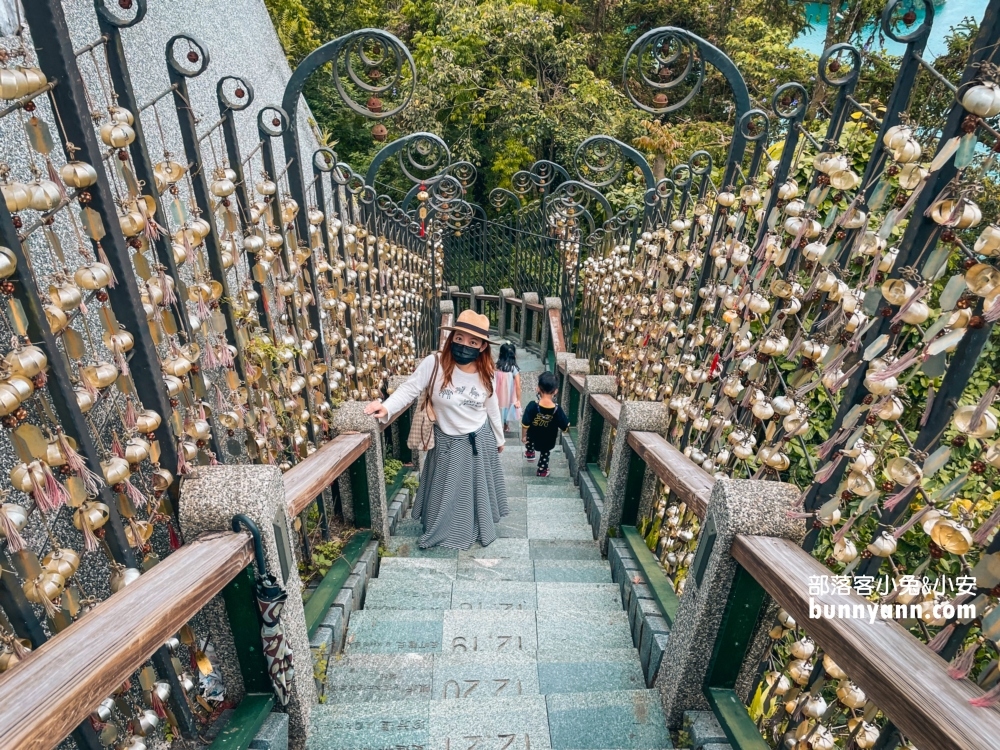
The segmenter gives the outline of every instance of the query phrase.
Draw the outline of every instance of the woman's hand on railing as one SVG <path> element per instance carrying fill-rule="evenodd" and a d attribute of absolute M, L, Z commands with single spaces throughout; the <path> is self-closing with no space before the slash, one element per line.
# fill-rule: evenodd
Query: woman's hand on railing
<path fill-rule="evenodd" d="M 364 412 L 367 415 L 371 415 L 376 417 L 376 419 L 384 419 L 388 417 L 388 411 L 384 405 L 380 400 L 375 400 L 366 405 Z"/>

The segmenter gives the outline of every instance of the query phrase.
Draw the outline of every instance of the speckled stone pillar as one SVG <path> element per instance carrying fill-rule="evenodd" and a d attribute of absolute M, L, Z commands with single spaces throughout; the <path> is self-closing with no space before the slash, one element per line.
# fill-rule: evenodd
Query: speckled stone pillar
<path fill-rule="evenodd" d="M 618 425 L 612 450 L 612 457 L 607 480 L 607 489 L 604 499 L 604 509 L 598 534 L 598 538 L 602 553 L 607 554 L 608 530 L 620 526 L 632 448 L 627 443 L 627 435 L 629 431 L 648 431 L 660 434 L 666 429 L 667 415 L 666 405 L 660 402 L 634 401 L 622 402 Z"/>
<path fill-rule="evenodd" d="M 337 435 L 347 433 L 367 433 L 371 438 L 371 444 L 365 454 L 368 479 L 371 520 L 371 528 L 376 537 L 383 540 L 389 538 L 389 520 L 384 472 L 384 461 L 382 452 L 381 427 L 376 419 L 364 413 L 365 403 L 349 400 L 334 412 L 331 420 L 333 432 Z M 349 482 L 341 481 L 341 488 Z"/>
<path fill-rule="evenodd" d="M 450 300 L 441 300 L 439 305 L 440 313 L 439 320 L 443 321 L 445 315 L 455 315 L 455 303 Z M 450 332 L 440 330 L 435 333 L 438 337 L 435 341 L 438 351 L 442 348 Z M 425 356 L 431 353 L 426 352 Z"/>
<path fill-rule="evenodd" d="M 282 622 L 293 654 L 294 676 L 291 698 L 284 710 L 289 714 L 289 739 L 291 748 L 304 748 L 312 705 L 317 702 L 302 596 L 301 582 L 297 573 L 297 553 L 296 536 L 286 512 L 286 502 L 281 473 L 277 467 L 264 465 L 223 465 L 214 467 L 201 466 L 182 483 L 179 513 L 180 526 L 188 541 L 208 532 L 231 531 L 232 517 L 237 514 L 246 514 L 260 530 L 269 571 L 282 580 L 279 545 L 283 547 L 289 571 L 283 583 L 289 599 L 282 612 Z M 227 698 L 239 700 L 243 692 L 238 661 L 229 641 L 229 648 L 220 649 L 218 633 L 213 629 L 212 638 L 215 643 L 227 690 Z M 224 607 L 218 607 L 216 624 L 228 634 Z M 276 532 L 276 528 L 281 531 L 281 539 Z"/>
<path fill-rule="evenodd" d="M 500 338 L 509 338 L 513 332 L 516 337 L 516 333 L 506 329 L 506 316 L 508 306 L 513 306 L 508 303 L 508 298 L 515 298 L 516 294 L 512 288 L 504 288 L 499 291 L 499 313 L 498 330 Z"/>
<path fill-rule="evenodd" d="M 543 308 L 541 324 L 540 347 L 543 363 L 547 362 L 547 356 L 549 349 L 553 344 L 551 337 L 550 327 L 548 321 L 549 310 L 553 309 L 561 311 L 562 307 L 561 299 L 557 297 L 545 297 L 543 303 Z"/>
<path fill-rule="evenodd" d="M 660 690 L 668 726 L 677 729 L 681 727 L 684 711 L 709 709 L 703 691 L 710 657 L 714 650 L 726 604 L 738 566 L 730 554 L 733 539 L 737 534 L 779 537 L 801 544 L 805 531 L 804 521 L 787 517 L 788 509 L 800 492 L 792 485 L 781 482 L 720 479 L 715 483 L 702 529 L 701 545 L 711 538 L 704 533 L 713 523 L 716 531 L 700 586 L 693 572 L 688 576 L 655 683 Z M 744 658 L 743 672 L 754 671 L 770 641 L 754 636 Z M 750 681 L 742 672 L 738 685 L 745 690 Z M 763 621 L 759 627 L 768 628 L 770 623 Z"/>
<path fill-rule="evenodd" d="M 472 286 L 470 289 L 470 308 L 478 313 L 481 311 L 478 308 L 477 298 L 482 296 L 486 293 L 484 287 L 480 286 Z"/>
<path fill-rule="evenodd" d="M 567 354 L 563 368 L 564 374 L 561 378 L 561 383 L 560 404 L 571 420 L 579 424 L 580 418 L 580 414 L 570 414 L 570 387 L 568 379 L 571 374 L 582 374 L 585 376 L 590 372 L 590 362 L 586 359 L 575 358 L 571 354 Z M 584 403 L 581 395 L 580 404 Z"/>
<path fill-rule="evenodd" d="M 524 292 L 521 297 L 522 302 L 521 309 L 520 331 L 521 345 L 526 347 L 529 341 L 528 316 L 527 304 L 539 304 L 539 297 L 537 293 L 531 292 Z"/>
<path fill-rule="evenodd" d="M 589 438 L 592 409 L 589 398 L 590 394 L 599 394 L 616 395 L 617 385 L 614 376 L 588 375 L 585 379 L 585 386 L 584 391 L 581 395 L 579 420 L 578 427 L 577 464 L 574 479 L 578 485 L 581 481 L 580 477 L 581 473 L 586 471 L 585 453 Z"/>

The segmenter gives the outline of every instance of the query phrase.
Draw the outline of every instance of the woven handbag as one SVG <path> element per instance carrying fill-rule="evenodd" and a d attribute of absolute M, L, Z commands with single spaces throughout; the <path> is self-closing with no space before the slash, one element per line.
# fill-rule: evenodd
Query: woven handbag
<path fill-rule="evenodd" d="M 428 386 L 422 393 L 418 402 L 418 406 L 412 420 L 406 445 L 412 450 L 428 451 L 434 448 L 435 444 L 434 433 L 434 426 L 436 418 L 431 401 L 432 391 L 435 385 L 441 357 L 436 356 L 434 366 Z"/>

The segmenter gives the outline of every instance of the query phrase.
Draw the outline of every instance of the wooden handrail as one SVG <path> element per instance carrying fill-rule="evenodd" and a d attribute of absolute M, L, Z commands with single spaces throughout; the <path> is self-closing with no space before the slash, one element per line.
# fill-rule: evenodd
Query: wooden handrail
<path fill-rule="evenodd" d="M 532 311 L 539 312 L 543 311 L 543 305 L 538 303 L 525 303 L 524 306 L 527 309 Z"/>
<path fill-rule="evenodd" d="M 563 334 L 561 319 L 561 311 L 551 307 L 548 311 L 548 319 L 552 344 L 552 348 L 555 353 L 563 353 L 567 352 L 565 338 Z"/>
<path fill-rule="evenodd" d="M 575 373 L 569 375 L 568 380 L 570 386 L 575 388 L 578 392 L 583 393 L 585 389 L 585 377 L 583 374 Z"/>
<path fill-rule="evenodd" d="M 590 394 L 590 400 L 592 405 L 612 426 L 617 427 L 621 409 L 621 404 L 611 396 L 606 394 Z"/>
<path fill-rule="evenodd" d="M 938 750 L 995 750 L 1000 734 L 1000 714 L 993 709 L 972 707 L 968 700 L 984 695 L 983 690 L 969 680 L 954 680 L 947 675 L 947 662 L 918 641 L 895 620 L 839 618 L 810 618 L 810 600 L 818 606 L 871 606 L 871 602 L 857 594 L 809 596 L 810 576 L 829 576 L 830 570 L 791 541 L 770 537 L 736 536 L 730 553 L 792 617 L 916 746 Z"/>
<path fill-rule="evenodd" d="M 180 548 L 124 589 L 96 606 L 93 611 L 29 654 L 24 661 L 0 677 L 0 747 L 24 750 L 51 750 L 88 717 L 100 700 L 111 694 L 158 649 L 229 583 L 253 558 L 250 535 L 224 532 L 206 535 Z"/>
<path fill-rule="evenodd" d="M 476 299 L 491 302 L 499 302 L 500 298 L 499 295 L 489 295 L 483 294 L 485 295 L 478 295 Z"/>
<path fill-rule="evenodd" d="M 521 298 L 511 297 L 505 297 L 504 299 L 506 302 L 516 306 L 521 306 L 522 302 Z"/>
<path fill-rule="evenodd" d="M 627 436 L 627 442 L 660 480 L 700 518 L 704 518 L 715 481 L 714 477 L 692 461 L 657 433 L 638 431 L 630 431 Z"/>
<path fill-rule="evenodd" d="M 290 469 L 282 477 L 288 514 L 293 517 L 299 514 L 342 474 L 351 464 L 367 450 L 370 445 L 370 438 L 368 434 L 341 434 L 319 449 L 303 461 Z"/>

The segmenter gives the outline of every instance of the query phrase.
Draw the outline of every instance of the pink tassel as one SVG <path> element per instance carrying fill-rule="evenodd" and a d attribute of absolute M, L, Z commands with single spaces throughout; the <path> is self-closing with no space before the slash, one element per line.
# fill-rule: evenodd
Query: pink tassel
<path fill-rule="evenodd" d="M 881 382 L 900 374 L 913 365 L 920 356 L 922 350 L 912 349 L 905 354 L 890 365 L 872 374 L 869 378 L 874 382 Z"/>
<path fill-rule="evenodd" d="M 844 458 L 844 454 L 840 454 L 829 463 L 820 471 L 816 475 L 814 479 L 814 484 L 822 484 L 829 480 L 838 469 Z"/>
<path fill-rule="evenodd" d="M 915 303 L 927 295 L 930 290 L 930 286 L 925 285 L 918 288 L 910 298 L 900 307 L 895 316 L 892 317 L 891 322 L 896 323 L 902 321 L 902 315 Z"/>
<path fill-rule="evenodd" d="M 99 549 L 99 542 L 93 530 L 85 520 L 81 525 L 84 539 L 84 549 L 88 552 L 93 552 Z"/>
<path fill-rule="evenodd" d="M 131 529 L 133 538 L 133 542 L 132 546 L 137 549 L 141 549 L 143 545 L 141 530 L 134 518 L 128 518 L 128 524 Z"/>
<path fill-rule="evenodd" d="M 169 307 L 175 304 L 177 300 L 173 287 L 168 281 L 165 271 L 165 267 L 161 265 L 158 269 L 158 279 L 160 287 L 162 291 L 162 296 L 163 304 Z"/>
<path fill-rule="evenodd" d="M 86 316 L 88 313 L 88 308 L 85 302 L 86 301 L 81 301 L 81 302 L 78 308 L 83 316 Z"/>
<path fill-rule="evenodd" d="M 57 185 L 61 201 L 65 201 L 67 198 L 65 187 L 58 172 L 55 168 L 51 160 L 47 158 L 46 161 L 46 167 L 49 180 Z"/>
<path fill-rule="evenodd" d="M 202 362 L 203 368 L 210 371 L 217 369 L 219 365 L 216 355 L 215 348 L 209 341 L 205 348 Z"/>
<path fill-rule="evenodd" d="M 942 628 L 927 644 L 927 647 L 936 653 L 939 653 L 945 646 L 954 632 L 955 628 L 954 622 Z"/>
<path fill-rule="evenodd" d="M 830 392 L 833 394 L 837 393 L 846 383 L 847 381 L 857 370 L 860 367 L 861 363 L 859 362 L 852 367 L 839 378 L 831 385 Z"/>
<path fill-rule="evenodd" d="M 82 379 L 82 383 L 83 387 L 91 397 L 94 402 L 98 401 L 100 397 L 98 390 L 86 379 Z"/>
<path fill-rule="evenodd" d="M 205 409 L 204 402 L 199 402 L 198 407 L 199 420 L 207 420 Z"/>
<path fill-rule="evenodd" d="M 26 649 L 19 638 L 15 637 L 9 639 L 7 643 L 16 657 L 20 660 L 22 660 L 26 658 L 30 652 L 29 649 Z"/>
<path fill-rule="evenodd" d="M 978 428 L 983 416 L 995 398 L 999 388 L 994 384 L 984 394 L 978 403 L 969 421 L 969 429 L 974 430 Z"/>
<path fill-rule="evenodd" d="M 965 679 L 969 674 L 975 662 L 975 657 L 980 645 L 978 640 L 963 651 L 952 663 L 948 670 L 948 675 L 953 679 L 958 680 Z"/>
<path fill-rule="evenodd" d="M 115 362 L 115 366 L 122 375 L 128 375 L 129 371 L 128 366 L 128 361 L 125 357 L 125 352 L 116 339 L 111 348 L 111 355 Z"/>
<path fill-rule="evenodd" d="M 1000 702 L 1000 681 L 996 685 L 983 695 L 974 699 L 970 699 L 969 704 L 978 708 L 988 708 Z"/>
<path fill-rule="evenodd" d="M 86 464 L 85 459 L 76 452 L 69 443 L 64 433 L 60 432 L 57 439 L 61 451 L 66 458 L 66 465 L 82 479 L 86 490 L 89 495 L 97 495 L 103 482 L 103 478 L 95 472 L 91 471 Z"/>
<path fill-rule="evenodd" d="M 1000 522 L 1000 504 L 998 504 L 991 515 L 982 523 L 973 536 L 974 543 L 979 546 L 984 546 Z"/>
<path fill-rule="evenodd" d="M 137 421 L 137 415 L 134 404 L 131 399 L 128 399 L 126 405 L 125 413 L 123 419 L 124 424 L 129 430 L 133 430 L 135 428 Z"/>
<path fill-rule="evenodd" d="M 68 502 L 69 496 L 66 490 L 56 479 L 48 465 L 43 463 L 43 470 L 45 477 L 45 490 L 50 506 L 50 510 L 54 511 Z"/>
<path fill-rule="evenodd" d="M 816 515 L 811 512 L 799 512 L 790 510 L 786 512 L 786 518 L 793 519 L 803 519 L 812 518 Z"/>
<path fill-rule="evenodd" d="M 197 309 L 199 318 L 203 321 L 207 321 L 210 317 L 211 313 L 206 300 L 199 294 L 196 307 Z"/>
<path fill-rule="evenodd" d="M 7 547 L 10 552 L 15 553 L 25 549 L 26 543 L 16 526 L 5 513 L 0 510 L 0 529 L 7 541 Z"/>
<path fill-rule="evenodd" d="M 219 345 L 217 355 L 218 360 L 222 366 L 228 369 L 232 368 L 234 365 L 234 361 L 227 343 L 223 340 Z"/>
<path fill-rule="evenodd" d="M 925 409 L 920 419 L 919 426 L 924 427 L 931 413 L 935 397 L 935 392 L 933 386 L 930 386 L 927 393 Z"/>
<path fill-rule="evenodd" d="M 845 537 L 848 530 L 850 529 L 861 514 L 855 514 L 848 518 L 841 528 L 834 534 L 833 538 L 834 542 L 839 542 Z"/>
<path fill-rule="evenodd" d="M 799 508 L 803 507 L 806 498 L 809 492 L 810 487 L 806 487 L 793 502 L 791 506 L 793 508 Z"/>
<path fill-rule="evenodd" d="M 216 409 L 219 413 L 227 410 L 227 406 L 222 389 L 216 383 L 214 386 L 216 394 Z"/>
<path fill-rule="evenodd" d="M 125 479 L 125 490 L 126 494 L 136 507 L 145 506 L 148 502 L 148 500 L 144 494 L 137 488 L 133 485 L 129 479 Z"/>
<path fill-rule="evenodd" d="M 906 501 L 912 496 L 912 492 L 921 484 L 919 478 L 909 484 L 897 493 L 885 500 L 883 504 L 884 510 L 891 511 L 901 504 Z"/>
<path fill-rule="evenodd" d="M 909 520 L 893 532 L 893 537 L 898 540 L 900 538 L 915 525 L 920 518 L 922 518 L 929 509 L 929 507 L 925 507 L 912 514 Z"/>
<path fill-rule="evenodd" d="M 186 476 L 190 474 L 191 468 L 185 456 L 183 448 L 178 440 L 177 459 L 177 476 Z"/>
<path fill-rule="evenodd" d="M 833 435 L 817 447 L 816 454 L 818 458 L 825 459 L 830 453 L 844 438 L 844 429 L 838 429 Z"/>
<path fill-rule="evenodd" d="M 985 311 L 983 315 L 984 319 L 988 322 L 994 323 L 1000 320 L 1000 296 L 998 296 L 991 305 L 988 310 Z"/>
<path fill-rule="evenodd" d="M 101 244 L 98 241 L 97 246 L 97 253 L 98 261 L 108 267 L 110 274 L 110 278 L 108 286 L 113 289 L 118 283 L 107 256 Z"/>
<path fill-rule="evenodd" d="M 111 452 L 116 456 L 120 458 L 125 458 L 125 452 L 121 444 L 117 433 L 114 432 L 111 445 Z"/>

